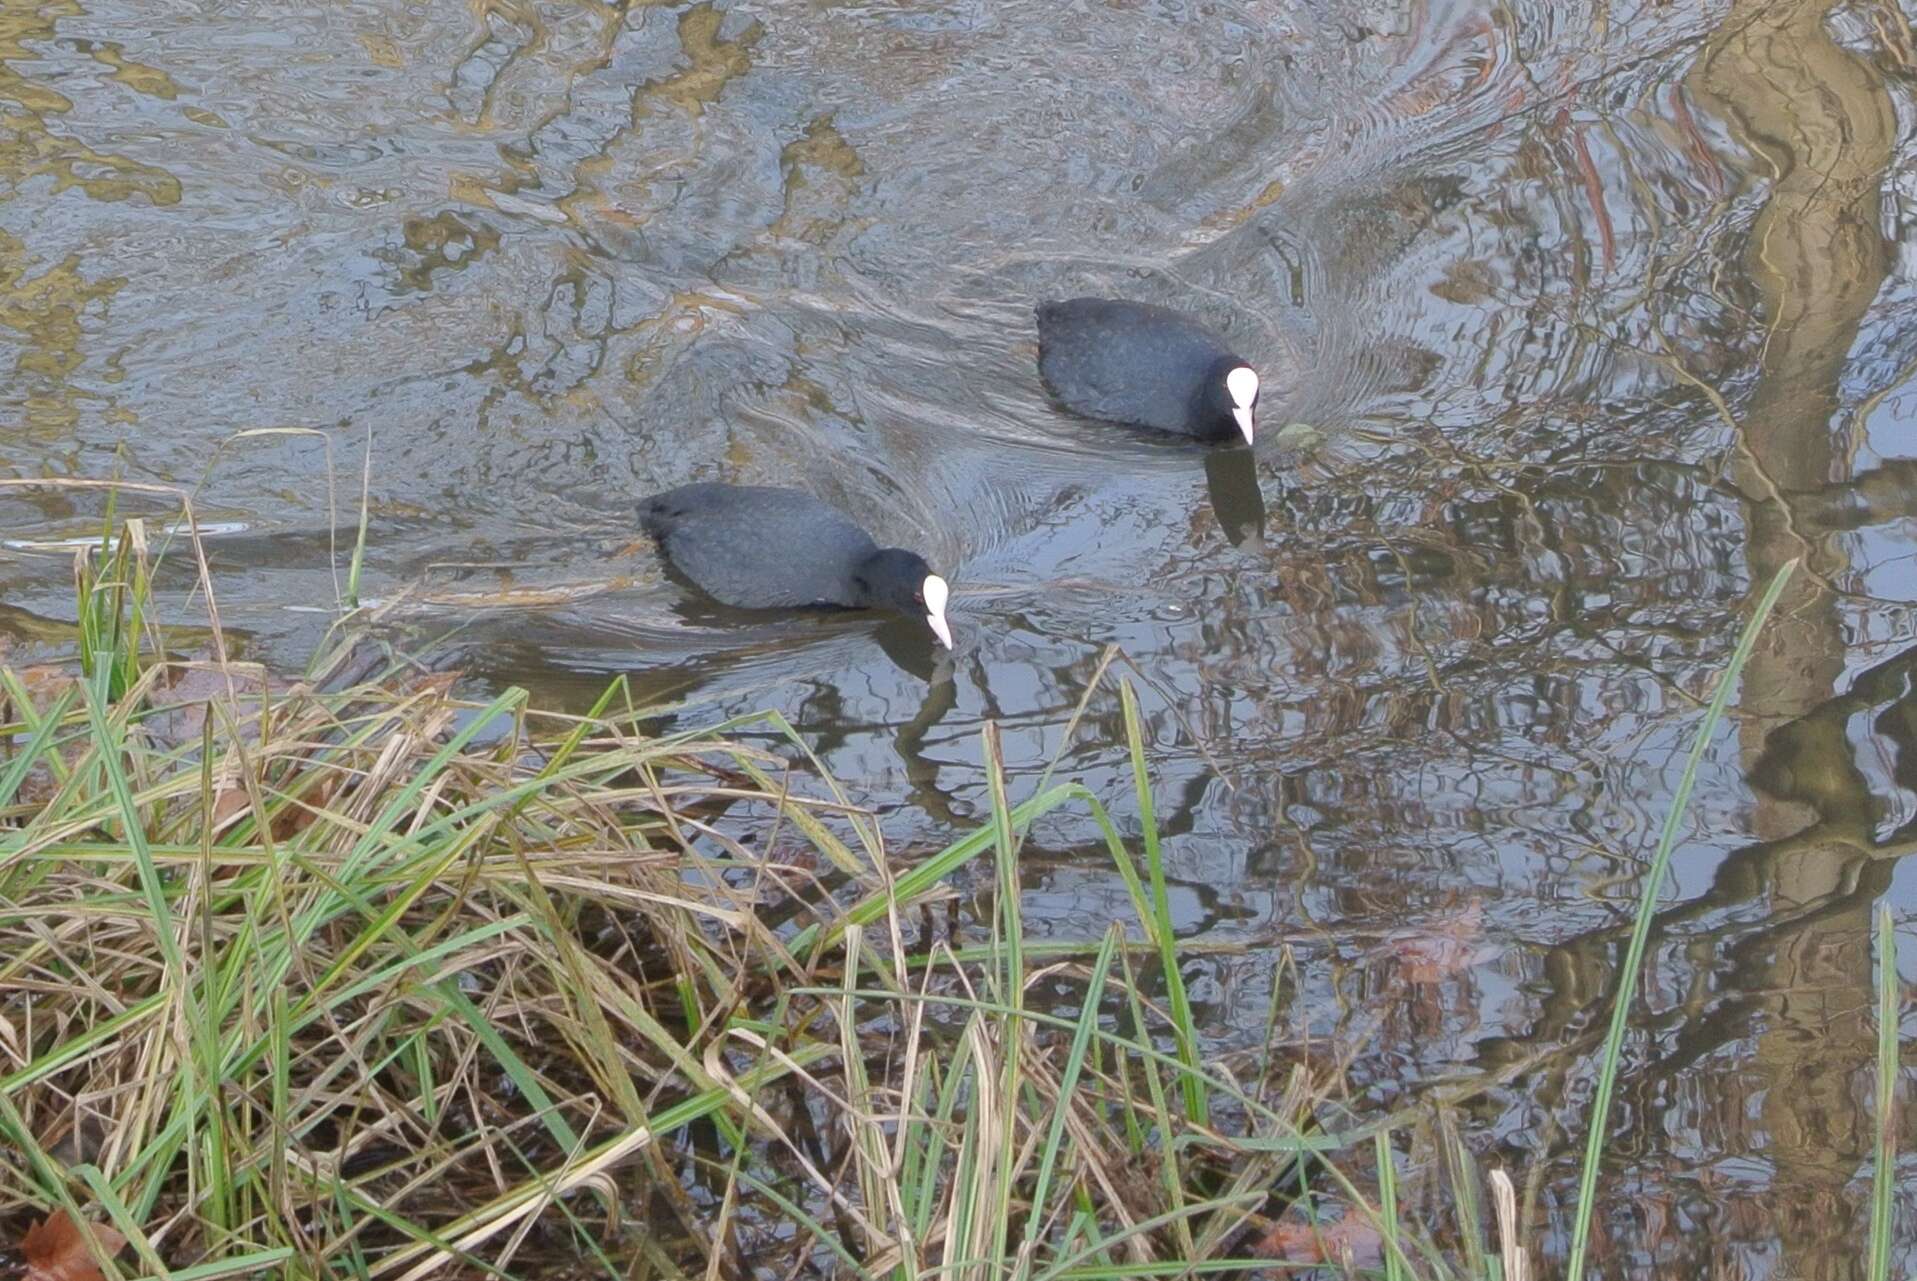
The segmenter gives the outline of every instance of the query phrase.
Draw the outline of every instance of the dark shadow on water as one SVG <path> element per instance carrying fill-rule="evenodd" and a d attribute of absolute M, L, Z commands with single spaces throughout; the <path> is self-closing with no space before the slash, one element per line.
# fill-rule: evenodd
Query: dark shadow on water
<path fill-rule="evenodd" d="M 1262 546 L 1265 540 L 1266 508 L 1254 452 L 1248 448 L 1217 448 L 1206 452 L 1204 463 L 1209 498 L 1226 540 L 1236 547 Z"/>

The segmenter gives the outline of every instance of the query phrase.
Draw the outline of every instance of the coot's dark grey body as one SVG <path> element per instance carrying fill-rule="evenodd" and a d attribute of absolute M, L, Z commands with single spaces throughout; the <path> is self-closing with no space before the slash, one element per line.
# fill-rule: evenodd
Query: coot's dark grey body
<path fill-rule="evenodd" d="M 873 539 L 849 519 L 814 496 L 793 489 L 704 483 L 689 485 L 648 498 L 638 507 L 641 524 L 679 571 L 719 602 L 743 608 L 787 608 L 823 605 L 853 607 L 866 603 L 855 598 L 853 578 L 859 566 L 880 549 Z"/>
<path fill-rule="evenodd" d="M 644 499 L 637 508 L 641 524 L 676 569 L 714 599 L 736 607 L 755 609 L 820 607 L 887 608 L 922 616 L 947 648 L 952 644 L 944 613 L 947 587 L 917 554 L 899 548 L 882 548 L 846 516 L 810 494 L 787 488 L 702 483 L 685 486 Z"/>
<path fill-rule="evenodd" d="M 1207 441 L 1243 440 L 1224 381 L 1231 369 L 1249 366 L 1217 334 L 1178 312 L 1155 305 L 1085 297 L 1037 306 L 1040 377 L 1066 408 L 1083 415 L 1180 434 Z"/>

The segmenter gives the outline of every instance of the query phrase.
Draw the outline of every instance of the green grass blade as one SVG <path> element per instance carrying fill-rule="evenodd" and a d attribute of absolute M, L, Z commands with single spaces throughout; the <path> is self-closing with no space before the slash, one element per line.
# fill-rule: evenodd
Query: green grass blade
<path fill-rule="evenodd" d="M 1681 822 L 1703 757 L 1762 628 L 1798 564 L 1794 559 L 1777 572 L 1744 630 L 1697 731 L 1684 770 L 1662 826 L 1653 861 L 1642 888 L 1635 922 L 1621 969 L 1589 1124 L 1567 1271 L 1567 1281 L 1581 1281 L 1587 1256 L 1591 1221 L 1612 1096 L 1643 956 Z"/>
<path fill-rule="evenodd" d="M 369 508 L 370 471 L 372 435 L 370 425 L 367 431 L 362 478 L 362 491 L 356 536 L 349 566 L 345 604 L 348 609 L 357 609 L 359 605 L 359 588 L 367 537 Z"/>
<path fill-rule="evenodd" d="M 1876 1103 L 1877 1145 L 1873 1182 L 1869 1264 L 1867 1274 L 1871 1281 L 1889 1281 L 1893 1232 L 1897 1121 L 1896 1088 L 1899 1067 L 1900 991 L 1894 930 L 1889 903 L 1879 903 L 1877 927 L 1879 962 L 1879 1032 Z"/>
<path fill-rule="evenodd" d="M 1390 1114 L 1341 1132 L 1328 1132 L 1316 1125 L 1310 1134 L 1299 1133 L 1293 1119 L 1241 1090 L 1229 1077 L 1200 1068 L 1194 1074 L 1211 1090 L 1230 1095 L 1249 1115 L 1288 1132 L 1285 1138 L 1233 1137 L 1233 1146 L 1247 1151 L 1292 1154 L 1304 1152 L 1320 1153 L 1346 1150 L 1382 1129 L 1405 1123 L 1405 1116 Z M 863 998 L 901 1002 L 913 1001 L 978 1012 L 998 1018 L 1015 1017 L 1039 1026 L 1075 1034 L 1078 1022 L 1028 1008 L 1017 1009 L 986 1000 L 948 994 L 901 993 L 875 989 L 859 989 L 850 994 Z M 1116 1051 L 1175 1070 L 1185 1069 L 1180 1056 L 1157 1049 L 1147 1037 L 1136 1040 L 1099 1028 L 1090 1033 Z M 844 987 L 800 987 L 789 989 L 786 995 L 843 999 L 849 992 Z M 1173 1148 L 1187 1146 L 1183 1141 L 1174 1141 Z"/>
<path fill-rule="evenodd" d="M 846 1247 L 837 1233 L 828 1229 L 802 1207 L 780 1192 L 770 1184 L 759 1179 L 747 1171 L 740 1169 L 738 1175 L 739 1182 L 766 1197 L 831 1253 L 860 1281 L 877 1281 L 874 1277 Z"/>
<path fill-rule="evenodd" d="M 1132 1261 L 1069 1268 L 1054 1274 L 1054 1281 L 1136 1281 L 1141 1278 L 1202 1276 L 1221 1273 L 1283 1276 L 1300 1274 L 1275 1271 L 1271 1260 L 1258 1258 L 1221 1258 L 1206 1260 L 1175 1259 L 1145 1262 Z"/>
<path fill-rule="evenodd" d="M 938 1108 L 931 1125 L 926 1127 L 926 1152 L 923 1160 L 921 1181 L 913 1193 L 915 1215 L 913 1229 L 915 1240 L 925 1240 L 929 1234 L 932 1216 L 937 1207 L 936 1184 L 947 1154 L 951 1149 L 950 1136 L 958 1131 L 952 1120 L 966 1092 L 966 1062 L 955 1058 L 946 1068 L 939 1089 Z M 955 1044 L 965 1044 L 971 1032 L 969 1020 L 954 1039 Z"/>
<path fill-rule="evenodd" d="M 1484 1240 L 1478 1185 L 1478 1173 L 1471 1153 L 1458 1131 L 1454 1115 L 1449 1109 L 1440 1109 L 1439 1119 L 1449 1178 L 1456 1212 L 1458 1233 L 1465 1250 L 1465 1275 L 1474 1278 L 1489 1276 L 1488 1255 Z"/>
<path fill-rule="evenodd" d="M 230 1277 L 259 1277 L 276 1274 L 275 1270 L 291 1258 L 294 1252 L 290 1247 L 280 1247 L 237 1256 L 172 1271 L 170 1275 L 174 1281 L 218 1281 Z"/>
<path fill-rule="evenodd" d="M 737 1105 L 730 1088 L 716 1087 L 702 1091 L 658 1112 L 649 1124 L 634 1126 L 601 1141 L 580 1153 L 576 1164 L 580 1167 L 613 1164 L 683 1127 Z M 434 1249 L 448 1248 L 459 1237 L 536 1198 L 547 1196 L 552 1191 L 550 1181 L 535 1178 L 521 1183 L 488 1202 L 429 1232 L 417 1229 L 418 1240 L 382 1261 L 382 1273 L 394 1272 Z M 792 1069 L 782 1062 L 762 1062 L 738 1074 L 733 1086 L 750 1094 L 785 1076 Z M 787 1056 L 792 1067 L 806 1068 L 837 1051 L 834 1045 L 815 1043 L 792 1050 Z M 363 1201 L 357 1202 L 365 1213 L 379 1213 L 378 1209 Z"/>
<path fill-rule="evenodd" d="M 788 948 L 793 954 L 828 947 L 837 942 L 847 925 L 869 925 L 897 906 L 909 903 L 941 882 L 954 871 L 993 846 L 997 836 L 996 823 L 979 828 L 899 876 L 890 888 L 869 894 L 827 925 L 811 925 L 795 934 Z M 1012 808 L 1011 817 L 1014 828 L 1021 830 L 1034 819 L 1073 799 L 1089 798 L 1091 794 L 1080 784 L 1061 784 Z"/>
<path fill-rule="evenodd" d="M 1171 922 L 1167 884 L 1144 753 L 1142 723 L 1136 696 L 1129 679 L 1120 679 L 1120 692 L 1151 889 L 1152 914 L 1149 924 L 1159 949 L 1174 1024 L 1173 1033 L 1187 1068 L 1196 1069 L 1199 1063 L 1198 1043 L 1191 1006 L 1177 958 L 1176 940 Z M 1185 1119 L 1199 1125 L 1208 1124 L 1208 1106 L 1205 1093 L 1196 1078 L 1188 1073 L 1181 1077 Z"/>
<path fill-rule="evenodd" d="M 134 1213 L 120 1198 L 104 1174 L 93 1165 L 81 1165 L 75 1170 L 101 1203 L 116 1230 L 132 1245 L 142 1262 L 147 1274 L 170 1280 L 173 1276 L 147 1239 Z"/>
<path fill-rule="evenodd" d="M 0 808 L 10 804 L 19 787 L 46 750 L 76 696 L 76 691 L 71 687 L 62 693 L 48 713 L 42 718 L 0 779 Z M 24 689 L 12 693 L 16 705 L 24 705 Z M 13 689 L 13 682 L 8 680 L 9 689 Z"/>
<path fill-rule="evenodd" d="M 1117 952 L 1119 929 L 1115 926 L 1106 936 L 1104 945 L 1095 960 L 1078 1022 L 1057 1091 L 1058 1099 L 1043 1148 L 1026 1223 L 1025 1243 L 1020 1252 L 1020 1272 L 1025 1272 L 1035 1255 L 1039 1239 L 1050 1217 L 1048 1212 L 1050 1187 L 1059 1154 L 1065 1145 L 1065 1132 L 1069 1109 L 1096 1032 L 1105 984 Z"/>
<path fill-rule="evenodd" d="M 1183 1206 L 1176 1210 L 1145 1218 L 1095 1244 L 1087 1245 L 1055 1262 L 1036 1276 L 1035 1281 L 1054 1281 L 1068 1273 L 1072 1273 L 1095 1254 L 1132 1238 L 1144 1237 L 1177 1223 L 1188 1223 L 1194 1217 L 1225 1211 L 1250 1212 L 1264 1199 L 1264 1189 L 1252 1189 Z M 1181 1261 L 1178 1266 L 1181 1272 L 1191 1267 L 1190 1261 Z"/>
<path fill-rule="evenodd" d="M 154 940 L 165 965 L 165 993 L 168 1003 L 176 1006 L 191 1039 L 202 1034 L 192 976 L 176 933 L 176 923 L 162 878 L 146 841 L 145 822 L 126 772 L 123 741 L 114 718 L 109 714 L 107 699 L 113 673 L 111 662 L 101 662 L 88 686 L 86 704 L 98 759 L 119 812 L 126 842 L 135 858 L 138 883 L 152 927 Z M 174 1115 L 188 1127 L 188 1141 L 202 1119 L 202 1078 L 191 1051 L 177 1059 Z M 165 1165 L 157 1163 L 147 1171 L 155 1175 L 139 1202 L 142 1218 L 161 1182 Z"/>
<path fill-rule="evenodd" d="M 0 1077 L 0 1097 L 4 1097 L 57 1072 L 101 1046 L 126 1034 L 138 1024 L 159 1014 L 169 999 L 164 992 L 152 996 L 114 1016 L 88 1027 L 71 1038 L 56 1045 L 8 1076 Z"/>
<path fill-rule="evenodd" d="M 580 1147 L 580 1140 L 543 1087 L 537 1075 L 511 1047 L 493 1026 L 491 1021 L 450 981 L 436 984 L 431 990 L 466 1022 L 538 1113 L 547 1130 L 562 1147 L 571 1150 Z"/>
<path fill-rule="evenodd" d="M 1385 1281 L 1407 1281 L 1408 1274 L 1398 1239 L 1398 1214 L 1395 1158 L 1388 1131 L 1381 1131 L 1373 1137 L 1379 1188 L 1379 1209 L 1378 1224 L 1383 1242 L 1383 1257 Z"/>
<path fill-rule="evenodd" d="M 997 1203 L 993 1208 L 993 1258 L 1005 1259 L 1011 1226 L 1019 1136 L 1017 1122 L 1023 1082 L 1021 1050 L 1025 1029 L 1018 1017 L 1025 998 L 1025 968 L 1022 946 L 1024 936 L 1012 814 L 1005 790 L 1002 753 L 996 723 L 987 721 L 982 736 L 982 748 L 992 806 L 998 905 L 995 921 L 1002 952 L 1001 1000 L 1014 1013 L 1000 1021 L 997 1043 L 1001 1056 L 1001 1092 L 996 1187 Z"/>

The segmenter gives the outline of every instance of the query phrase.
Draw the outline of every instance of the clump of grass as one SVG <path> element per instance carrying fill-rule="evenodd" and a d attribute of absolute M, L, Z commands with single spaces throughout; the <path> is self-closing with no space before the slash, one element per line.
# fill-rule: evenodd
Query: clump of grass
<path fill-rule="evenodd" d="M 642 1254 L 666 1274 L 757 1274 L 764 1249 L 837 1260 L 859 1275 L 1085 1276 L 1107 1267 L 1218 1258 L 1302 1143 L 1293 1129 L 1307 1096 L 1262 1099 L 1193 1059 L 1189 1015 L 1160 1007 L 1163 903 L 1162 868 L 1139 876 L 1110 816 L 1096 815 L 1136 894 L 1139 919 L 1065 951 L 1023 949 L 1014 841 L 1034 816 L 1089 794 L 1069 783 L 1012 807 L 988 736 L 997 816 L 930 861 L 991 857 L 1000 880 L 995 937 L 975 949 L 910 934 L 909 915 L 944 892 L 936 880 L 895 876 L 873 824 L 831 786 L 729 733 L 645 737 L 617 682 L 590 716 L 542 715 L 515 689 L 481 704 L 454 698 L 448 681 L 399 666 L 335 690 L 154 662 L 115 700 L 108 673 L 38 697 L 10 673 L 0 805 L 0 1009 L 9 1029 L 0 1095 L 0 1197 L 110 1217 L 150 1271 L 276 1269 L 288 1276 L 426 1277 L 458 1265 L 496 1273 L 545 1251 L 602 1256 L 611 1275 Z M 1194 1121 L 1191 1098 L 1231 1098 L 1251 1128 L 1229 1139 Z"/>
<path fill-rule="evenodd" d="M 895 867 L 879 831 L 774 715 L 691 734 L 650 736 L 620 681 L 583 717 L 540 712 L 519 689 L 477 702 L 411 664 L 336 653 L 295 684 L 230 661 L 187 663 L 139 645 L 149 568 L 137 531 L 106 540 L 79 584 L 85 667 L 66 685 L 0 679 L 0 1221 L 53 1208 L 114 1223 L 146 1274 L 198 1278 L 268 1271 L 294 1278 L 537 1274 L 554 1258 L 595 1260 L 606 1275 L 771 1276 L 806 1263 L 869 1277 L 1155 1275 L 1228 1259 L 1285 1167 L 1336 1142 L 1296 1133 L 1311 1100 L 1302 1075 L 1273 1098 L 1205 1062 L 1180 983 L 1134 695 L 1122 687 L 1144 825 L 1140 851 L 1084 787 L 1062 782 L 1013 805 L 992 734 L 984 739 L 994 818 L 905 870 Z M 1089 808 L 1133 897 L 1136 920 L 1067 945 L 1028 946 L 1020 914 L 1016 848 L 1033 819 L 1066 804 Z M 971 945 L 912 924 L 958 866 L 989 860 L 998 886 L 989 939 Z M 1241 1120 L 1229 1135 L 1208 1120 L 1220 1100 Z"/>

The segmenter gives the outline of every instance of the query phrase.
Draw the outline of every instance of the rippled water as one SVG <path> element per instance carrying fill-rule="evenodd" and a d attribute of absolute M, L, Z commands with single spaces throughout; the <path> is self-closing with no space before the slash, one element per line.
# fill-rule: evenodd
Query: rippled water
<path fill-rule="evenodd" d="M 1281 942 L 1305 979 L 1280 999 L 1281 1031 L 1349 1057 L 1360 1109 L 1439 1094 L 1460 1105 L 1479 1154 L 1518 1172 L 1545 1252 L 1561 1251 L 1594 1049 L 1638 884 L 1705 698 L 1763 584 L 1785 560 L 1804 559 L 1705 765 L 1650 957 L 1598 1228 L 1609 1275 L 1859 1276 L 1871 1140 L 1871 906 L 1917 907 L 1897 858 L 1917 845 L 1917 53 L 1910 14 L 1885 1 L 1718 4 L 928 0 L 922 3 L 254 2 L 8 0 L 0 6 L 0 474 L 199 485 L 224 620 L 255 658 L 297 667 L 321 638 L 336 599 L 326 449 L 349 542 L 361 449 L 373 447 L 367 592 L 390 599 L 410 641 L 444 632 L 467 672 L 583 703 L 618 672 L 692 721 L 769 705 L 798 722 L 907 855 L 983 810 L 977 727 L 995 718 L 1024 787 L 1054 751 L 1105 645 L 1120 645 L 1144 680 L 1182 928 L 1228 948 L 1193 957 L 1189 978 L 1220 1049 L 1262 1044 Z M 634 495 L 708 477 L 809 486 L 926 553 L 959 584 L 957 656 L 935 660 L 922 627 L 857 617 L 747 621 L 704 612 L 665 582 L 631 527 Z M 1203 313 L 1266 371 L 1260 451 L 1202 455 L 1054 413 L 1033 376 L 1032 302 L 1087 291 L 1175 303 Z M 21 658 L 59 655 L 72 617 L 68 540 L 98 527 L 96 493 L 0 490 L 0 636 Z M 1081 824 L 1054 819 L 1028 849 L 1029 916 L 1062 937 L 1095 933 L 1122 894 Z M 1063 766 L 1130 813 L 1114 701 L 1100 697 Z M 202 617 L 178 565 L 170 616 Z"/>

